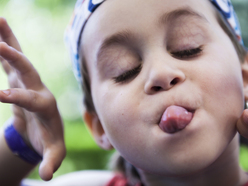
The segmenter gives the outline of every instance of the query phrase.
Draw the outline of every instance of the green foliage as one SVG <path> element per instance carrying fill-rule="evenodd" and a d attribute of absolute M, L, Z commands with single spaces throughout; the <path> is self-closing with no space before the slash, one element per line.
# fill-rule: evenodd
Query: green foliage
<path fill-rule="evenodd" d="M 10 0 L 0 0 L 0 5 L 3 6 Z"/>
<path fill-rule="evenodd" d="M 97 146 L 89 132 L 87 131 L 86 126 L 86 125 L 79 121 L 80 122 L 66 122 L 65 125 L 65 139 L 68 152 L 69 151 L 73 151 L 90 150 L 99 150 L 101 149 Z"/>
<path fill-rule="evenodd" d="M 45 8 L 50 8 L 52 9 L 58 6 L 74 6 L 76 1 L 77 0 L 33 0 L 38 7 Z"/>
<path fill-rule="evenodd" d="M 106 151 L 102 150 L 97 146 L 87 130 L 81 119 L 81 93 L 71 71 L 71 66 L 69 58 L 64 45 L 63 39 L 64 31 L 72 13 L 76 0 L 0 0 L 0 16 L 5 16 L 21 44 L 24 52 L 41 75 L 42 80 L 55 96 L 58 102 L 58 106 L 65 122 L 65 140 L 67 148 L 67 155 L 60 169 L 56 172 L 55 177 L 72 171 L 87 169 L 104 169 L 108 158 L 114 151 Z M 248 0 L 232 0 L 240 18 L 245 43 L 248 44 L 248 27 L 247 23 L 248 15 Z M 0 104 L 0 127 L 11 115 L 10 105 L 4 104 Z M 240 154 L 240 163 L 243 168 L 248 171 L 248 148 L 241 145 Z M 1 68 L 0 73 L 0 89 L 6 89 L 8 86 L 6 77 Z M 32 178 L 39 178 L 38 173 L 38 168 L 29 176 Z"/>
<path fill-rule="evenodd" d="M 240 147 L 240 165 L 244 170 L 248 171 L 248 147 L 243 145 Z"/>
<path fill-rule="evenodd" d="M 248 26 L 247 22 L 248 16 L 248 1 L 246 0 L 232 0 L 233 5 L 239 19 L 241 28 L 242 30 L 242 35 L 244 42 L 245 46 L 248 46 Z"/>

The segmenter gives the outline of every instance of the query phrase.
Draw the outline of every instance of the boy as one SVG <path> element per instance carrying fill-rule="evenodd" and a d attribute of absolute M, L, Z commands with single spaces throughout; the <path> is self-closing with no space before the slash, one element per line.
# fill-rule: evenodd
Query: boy
<path fill-rule="evenodd" d="M 88 99 L 87 110 L 84 115 L 85 120 L 97 142 L 102 148 L 107 149 L 114 147 L 121 155 L 131 165 L 138 175 L 140 182 L 131 185 L 245 185 L 248 181 L 246 173 L 238 166 L 238 138 L 237 129 L 242 135 L 247 136 L 247 111 L 243 111 L 244 99 L 247 100 L 247 58 L 220 23 L 216 10 L 208 0 L 194 1 L 195 0 L 178 1 L 160 0 L 156 1 L 148 0 L 144 3 L 140 0 L 113 1 L 109 0 L 101 4 L 91 16 L 80 35 L 80 45 L 79 49 L 83 71 L 84 82 L 92 99 Z M 16 69 L 25 89 L 11 90 L 1 93 L 0 101 L 14 103 L 22 107 L 28 118 L 26 126 L 18 130 L 18 120 L 13 122 L 16 128 L 38 153 L 43 155 L 40 174 L 43 179 L 48 180 L 63 158 L 64 150 L 60 118 L 53 98 L 41 82 L 38 75 L 23 55 L 1 42 L 0 54 L 6 61 L 2 62 L 6 71 L 10 72 L 12 68 Z M 10 166 L 14 159 L 2 138 L 3 154 L 0 158 L 1 166 L 3 161 Z M 4 41 L 18 50 L 17 41 L 12 37 L 3 37 Z M 4 22 L 3 33 L 11 34 Z M 15 159 L 18 165 L 12 165 L 14 170 L 18 168 L 22 162 Z M 110 179 L 111 174 L 107 174 L 102 185 Z M 14 176 L 20 179 L 24 176 L 17 172 Z M 22 164 L 27 172 L 32 167 Z M 5 41 L 4 38 L 11 38 L 13 43 Z M 30 93 L 35 98 L 36 102 L 29 98 Z M 32 131 L 37 131 L 38 135 L 33 135 Z M 74 180 L 70 176 L 68 183 Z M 131 175 L 127 182 L 135 176 Z M 79 184 L 89 184 L 83 181 Z M 29 131 L 26 135 L 25 128 Z"/>

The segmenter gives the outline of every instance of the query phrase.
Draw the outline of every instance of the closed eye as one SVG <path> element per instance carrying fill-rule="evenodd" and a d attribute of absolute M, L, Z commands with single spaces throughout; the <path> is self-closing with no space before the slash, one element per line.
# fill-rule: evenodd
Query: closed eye
<path fill-rule="evenodd" d="M 174 52 L 171 52 L 171 55 L 176 58 L 183 59 L 192 58 L 197 56 L 201 53 L 203 49 L 202 50 L 202 46 L 200 46 L 200 47 L 187 50 L 178 51 Z"/>
<path fill-rule="evenodd" d="M 140 65 L 130 70 L 129 70 L 118 76 L 113 78 L 116 84 L 117 83 L 125 83 L 130 80 L 134 79 L 139 73 L 141 70 L 142 66 L 140 63 Z"/>

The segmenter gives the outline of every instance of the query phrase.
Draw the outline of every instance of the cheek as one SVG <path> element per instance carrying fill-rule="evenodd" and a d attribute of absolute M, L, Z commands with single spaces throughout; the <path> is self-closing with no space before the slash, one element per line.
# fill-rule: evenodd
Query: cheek
<path fill-rule="evenodd" d="M 198 82 L 201 89 L 201 94 L 204 95 L 204 106 L 207 112 L 212 113 L 217 123 L 219 123 L 218 127 L 223 130 L 231 130 L 227 128 L 232 124 L 235 128 L 235 122 L 240 116 L 243 110 L 243 98 L 244 100 L 243 91 L 243 86 L 241 70 L 241 66 L 234 52 L 229 52 L 234 55 L 229 55 L 225 52 L 226 53 L 215 55 L 215 54 L 208 58 L 204 61 L 200 71 L 198 71 Z M 220 123 L 224 123 L 224 125 L 220 125 Z"/>
<path fill-rule="evenodd" d="M 101 122 L 102 122 L 105 131 L 109 137 L 114 146 L 119 143 L 121 139 L 126 139 L 128 134 L 133 131 L 137 131 L 136 126 L 133 121 L 137 121 L 138 115 L 135 111 L 139 104 L 138 94 L 128 88 L 113 88 L 113 84 L 104 83 L 101 85 L 95 86 L 97 88 L 93 97 L 94 104 L 97 105 L 96 110 Z M 101 94 L 96 93 L 101 91 Z M 131 108 L 132 112 L 129 112 Z M 137 99 L 132 99 L 135 97 Z"/>
<path fill-rule="evenodd" d="M 235 69 L 235 66 L 234 69 L 231 65 L 229 66 L 223 67 L 226 65 L 208 65 L 212 67 L 205 67 L 209 69 L 209 71 L 207 72 L 202 71 L 201 76 L 199 76 L 199 80 L 203 82 L 201 86 L 205 93 L 209 94 L 210 95 L 209 99 L 229 99 L 233 97 L 238 98 L 238 99 L 242 98 L 242 80 L 240 74 L 240 70 Z M 227 103 L 229 102 L 225 103 L 223 104 L 229 104 Z"/>

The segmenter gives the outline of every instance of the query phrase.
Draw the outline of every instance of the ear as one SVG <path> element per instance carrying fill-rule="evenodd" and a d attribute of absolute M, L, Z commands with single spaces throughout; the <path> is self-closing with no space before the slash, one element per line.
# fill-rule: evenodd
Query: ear
<path fill-rule="evenodd" d="M 242 71 L 243 81 L 244 91 L 245 101 L 248 101 L 248 51 L 246 54 L 245 60 L 242 65 Z"/>
<path fill-rule="evenodd" d="M 113 148 L 110 142 L 109 141 L 107 136 L 97 115 L 96 113 L 91 113 L 86 111 L 83 115 L 83 118 L 87 126 L 94 138 L 97 144 L 102 148 L 106 150 L 109 150 Z"/>

